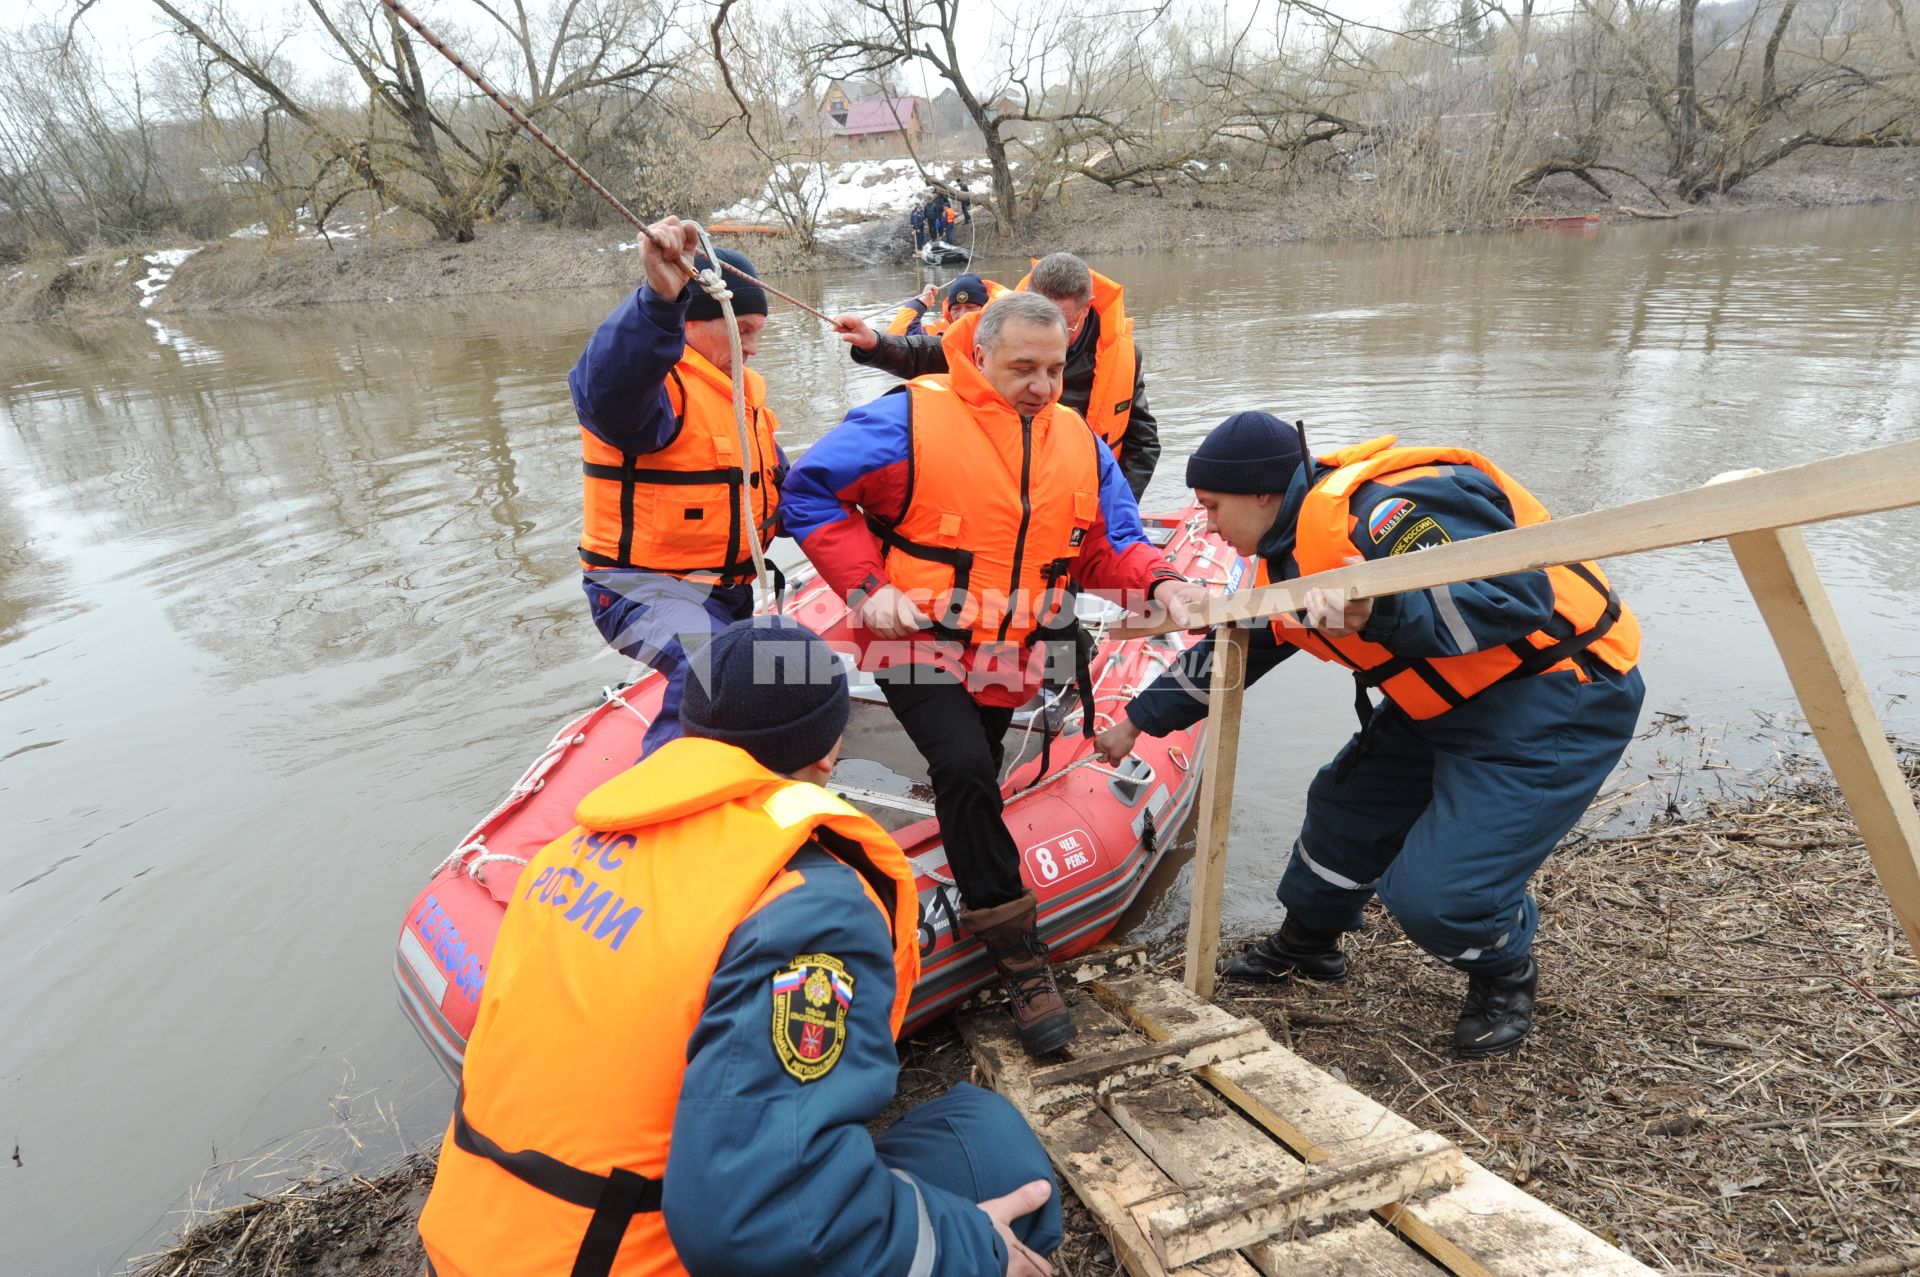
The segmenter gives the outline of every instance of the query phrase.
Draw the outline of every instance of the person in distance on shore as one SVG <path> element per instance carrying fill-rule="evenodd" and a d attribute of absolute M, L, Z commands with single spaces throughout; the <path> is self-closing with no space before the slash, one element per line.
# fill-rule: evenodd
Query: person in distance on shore
<path fill-rule="evenodd" d="M 1539 914 L 1527 884 L 1556 844 L 1582 816 L 1632 737 L 1645 691 L 1638 670 L 1639 626 L 1595 564 L 1583 563 L 1378 598 L 1341 600 L 1327 591 L 1309 590 L 1304 621 L 1288 616 L 1251 634 L 1246 679 L 1252 683 L 1298 650 L 1354 672 L 1360 729 L 1310 783 L 1304 822 L 1276 891 L 1284 914 L 1281 928 L 1221 968 L 1228 978 L 1274 982 L 1293 975 L 1336 982 L 1347 974 L 1339 936 L 1360 926 L 1364 904 L 1377 894 L 1411 940 L 1469 977 L 1452 1044 L 1462 1057 L 1490 1056 L 1516 1049 L 1531 1030 L 1538 972 L 1532 949 Z M 1461 448 L 1399 448 L 1389 435 L 1315 458 L 1306 451 L 1304 431 L 1264 413 L 1243 411 L 1221 423 L 1190 458 L 1186 475 L 1214 531 L 1255 562 L 1260 585 L 1546 521 L 1545 508 L 1490 460 Z M 1211 638 L 1135 698 L 1095 745 L 1111 763 L 1125 759 L 1140 734 L 1163 735 L 1204 718 L 1213 644 Z"/>
<path fill-rule="evenodd" d="M 645 282 L 599 325 L 568 378 L 583 440 L 585 516 L 579 551 L 585 590 L 596 626 L 612 648 L 667 675 L 660 712 L 643 738 L 648 752 L 676 736 L 690 653 L 727 625 L 752 613 L 755 569 L 742 514 L 744 494 L 764 547 L 775 532 L 786 462 L 776 437 L 778 423 L 758 372 L 734 368 L 727 323 L 718 304 L 689 275 L 681 261 L 686 255 L 705 268 L 693 227 L 670 215 L 638 238 Z M 755 356 L 769 310 L 765 291 L 728 272 L 724 277 L 739 327 L 742 359 Z M 749 439 L 744 458 L 732 396 L 734 376 L 744 377 Z M 752 275 L 751 261 L 722 248 L 722 260 Z"/>
<path fill-rule="evenodd" d="M 1148 406 L 1141 358 L 1133 336 L 1133 321 L 1125 314 L 1124 291 L 1119 284 L 1090 270 L 1077 255 L 1061 252 L 1042 257 L 1015 290 L 1038 293 L 1058 307 L 1069 328 L 1069 351 L 1060 394 L 1061 402 L 1083 418 L 1110 447 L 1137 502 L 1154 474 L 1161 451 L 1157 422 Z M 857 315 L 836 316 L 836 327 L 855 362 L 874 366 L 904 379 L 949 371 L 946 351 L 939 337 L 878 334 Z"/>
<path fill-rule="evenodd" d="M 926 375 L 852 410 L 795 465 L 784 494 L 787 525 L 825 581 L 848 599 L 863 657 L 907 733 L 928 763 L 941 835 L 964 905 L 961 923 L 983 941 L 1005 984 L 1022 1046 L 1036 1056 L 1065 1045 L 1076 1032 L 1037 929 L 1037 894 L 1022 880 L 1020 851 L 1004 820 L 999 776 L 1004 740 L 1016 709 L 1031 698 L 1047 674 L 1048 632 L 1072 615 L 1067 583 L 1119 594 L 1139 611 L 1156 602 L 1184 623 L 1198 618 L 1205 590 L 1182 579 L 1146 539 L 1136 504 L 1109 450 L 1059 398 L 1068 345 L 1067 323 L 1056 305 L 1031 293 L 1014 292 L 957 321 L 944 335 L 947 373 Z"/>
<path fill-rule="evenodd" d="M 919 969 L 916 880 L 899 846 L 865 815 L 819 786 L 833 769 L 850 706 L 839 658 L 808 628 L 779 617 L 733 623 L 711 642 L 702 673 L 687 683 L 683 734 L 581 800 L 576 826 L 541 850 L 523 872 L 500 928 L 453 1118 L 419 1228 L 435 1277 L 865 1274 L 1046 1277 L 1062 1231 L 1057 1191 L 1044 1149 L 1009 1101 L 965 1083 L 910 1110 L 876 1138 L 865 1127 L 894 1097 L 899 1069 L 895 1043 Z"/>

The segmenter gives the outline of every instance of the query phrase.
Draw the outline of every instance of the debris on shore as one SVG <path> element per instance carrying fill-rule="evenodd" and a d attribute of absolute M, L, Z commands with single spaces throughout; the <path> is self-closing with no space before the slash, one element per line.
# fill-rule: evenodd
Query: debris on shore
<path fill-rule="evenodd" d="M 1908 948 L 1835 785 L 1819 763 L 1792 758 L 1739 796 L 1703 799 L 1618 837 L 1575 833 L 1533 881 L 1543 911 L 1541 1011 L 1533 1039 L 1511 1059 L 1464 1063 L 1444 1053 L 1463 981 L 1411 945 L 1380 910 L 1347 943 L 1354 973 L 1344 985 L 1289 984 L 1277 990 L 1223 982 L 1215 1000 L 1237 1014 L 1258 1016 L 1276 1039 L 1397 1111 L 1453 1139 L 1469 1155 L 1661 1271 L 1690 1274 L 1888 1274 L 1920 1270 L 1920 963 Z M 313 1177 L 195 1218 L 173 1248 L 134 1263 L 132 1277 L 415 1277 L 421 1260 L 413 1223 L 432 1176 L 431 1155 L 416 1154 L 383 1174 Z M 903 1047 L 900 1095 L 886 1120 L 971 1074 L 971 1062 L 955 1031 L 943 1022 Z M 1054 1261 L 1061 1277 L 1116 1273 L 1115 1259 L 1086 1211 L 1068 1195 L 1066 1240 Z M 1155 946 L 1165 970 L 1179 967 L 1180 938 Z M 1903 759 L 1910 785 L 1920 783 L 1920 758 Z"/>

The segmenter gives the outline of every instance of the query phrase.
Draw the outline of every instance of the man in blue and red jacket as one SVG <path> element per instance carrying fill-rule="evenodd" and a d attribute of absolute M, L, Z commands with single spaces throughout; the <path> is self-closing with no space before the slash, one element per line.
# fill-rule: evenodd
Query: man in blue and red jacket
<path fill-rule="evenodd" d="M 1006 984 L 1022 1044 L 1035 1055 L 1063 1046 L 1075 1033 L 1036 930 L 1036 897 L 1021 881 L 1019 851 L 1003 820 L 999 772 L 1012 715 L 1042 685 L 1047 636 L 1071 605 L 1069 579 L 1143 609 L 1156 601 L 1183 622 L 1197 615 L 1204 591 L 1182 579 L 1146 540 L 1135 501 L 1111 453 L 1078 415 L 1058 402 L 1067 354 L 1067 324 L 1052 301 L 1017 292 L 955 322 L 945 335 L 950 373 L 922 377 L 853 410 L 794 466 L 783 491 L 784 523 L 828 583 L 849 597 L 865 668 L 874 673 L 903 727 L 928 762 L 941 836 L 966 908 L 962 924 L 984 941 Z"/>

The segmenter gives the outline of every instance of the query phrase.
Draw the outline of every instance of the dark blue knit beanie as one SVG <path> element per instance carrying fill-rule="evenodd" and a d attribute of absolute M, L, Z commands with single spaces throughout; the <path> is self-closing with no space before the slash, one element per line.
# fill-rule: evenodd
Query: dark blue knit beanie
<path fill-rule="evenodd" d="M 1266 412 L 1244 411 L 1229 417 L 1213 429 L 1187 461 L 1186 484 L 1194 489 L 1241 494 L 1285 493 L 1303 457 L 1300 439 L 1294 426 Z"/>
<path fill-rule="evenodd" d="M 736 315 L 767 314 L 769 309 L 767 294 L 757 285 L 748 283 L 723 266 L 722 277 L 732 294 L 731 304 Z M 707 320 L 723 318 L 720 306 L 697 282 L 690 281 L 683 289 L 680 297 L 688 299 L 687 320 Z M 724 264 L 733 266 L 748 275 L 758 275 L 750 260 L 736 251 L 716 248 L 716 252 Z M 710 261 L 702 252 L 694 256 L 695 267 L 704 270 Z"/>
<path fill-rule="evenodd" d="M 734 622 L 692 655 L 680 714 L 686 735 L 717 740 L 743 749 L 771 771 L 789 774 L 825 757 L 841 737 L 850 715 L 847 679 L 838 656 L 811 629 L 781 616 L 762 616 Z"/>

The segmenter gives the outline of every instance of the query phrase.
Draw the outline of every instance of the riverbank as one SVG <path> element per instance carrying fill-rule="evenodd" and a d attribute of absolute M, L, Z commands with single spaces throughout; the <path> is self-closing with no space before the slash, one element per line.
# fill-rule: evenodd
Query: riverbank
<path fill-rule="evenodd" d="M 98 319 L 321 305 L 375 305 L 435 298 L 629 286 L 639 275 L 631 237 L 616 231 L 570 231 L 526 223 L 485 225 L 471 244 L 449 244 L 396 224 L 354 227 L 349 234 L 229 237 L 201 244 L 172 243 L 105 249 L 72 258 L 27 261 L 0 269 L 0 322 L 82 323 Z M 1638 180 L 1599 173 L 1606 195 L 1571 175 L 1556 175 L 1494 214 L 1468 218 L 1422 207 L 1390 181 L 1364 174 L 1283 185 L 1259 181 L 1119 192 L 1082 180 L 1067 186 L 1018 241 L 999 233 L 983 215 L 968 232 L 981 255 L 1021 255 L 1063 248 L 1090 256 L 1337 239 L 1385 238 L 1526 228 L 1528 218 L 1597 217 L 1599 225 L 1648 215 L 1698 218 L 1737 213 L 1913 200 L 1920 189 L 1920 151 L 1802 151 L 1728 194 L 1694 205 L 1665 205 L 1645 187 L 1662 185 L 1655 166 L 1646 165 Z M 769 279 L 852 264 L 906 261 L 910 240 L 902 214 L 842 228 L 805 253 L 790 238 L 756 235 L 735 240 Z"/>
<path fill-rule="evenodd" d="M 1238 1014 L 1258 1014 L 1278 1040 L 1392 1108 L 1456 1141 L 1466 1153 L 1662 1271 L 1695 1274 L 1894 1274 L 1920 1264 L 1920 1161 L 1912 1153 L 1920 1100 L 1920 968 L 1878 887 L 1854 826 L 1823 766 L 1795 758 L 1736 798 L 1702 802 L 1620 837 L 1575 833 L 1540 873 L 1542 1001 L 1536 1036 L 1515 1058 L 1466 1064 L 1443 1053 L 1461 981 L 1420 954 L 1377 908 L 1349 943 L 1355 974 L 1343 986 L 1291 985 L 1276 993 L 1225 983 L 1215 999 Z M 431 1178 L 431 1160 L 421 1155 L 381 1176 L 314 1179 L 198 1219 L 175 1248 L 135 1263 L 136 1277 L 414 1277 L 421 1259 L 411 1224 Z M 956 1033 L 942 1024 L 907 1044 L 897 1110 L 939 1093 L 971 1070 Z M 1054 1266 L 1065 1277 L 1113 1272 L 1114 1260 L 1084 1210 L 1068 1198 L 1068 1236 Z M 1177 968 L 1180 939 L 1160 945 L 1167 970 Z M 1909 784 L 1920 784 L 1920 760 L 1908 758 Z"/>

